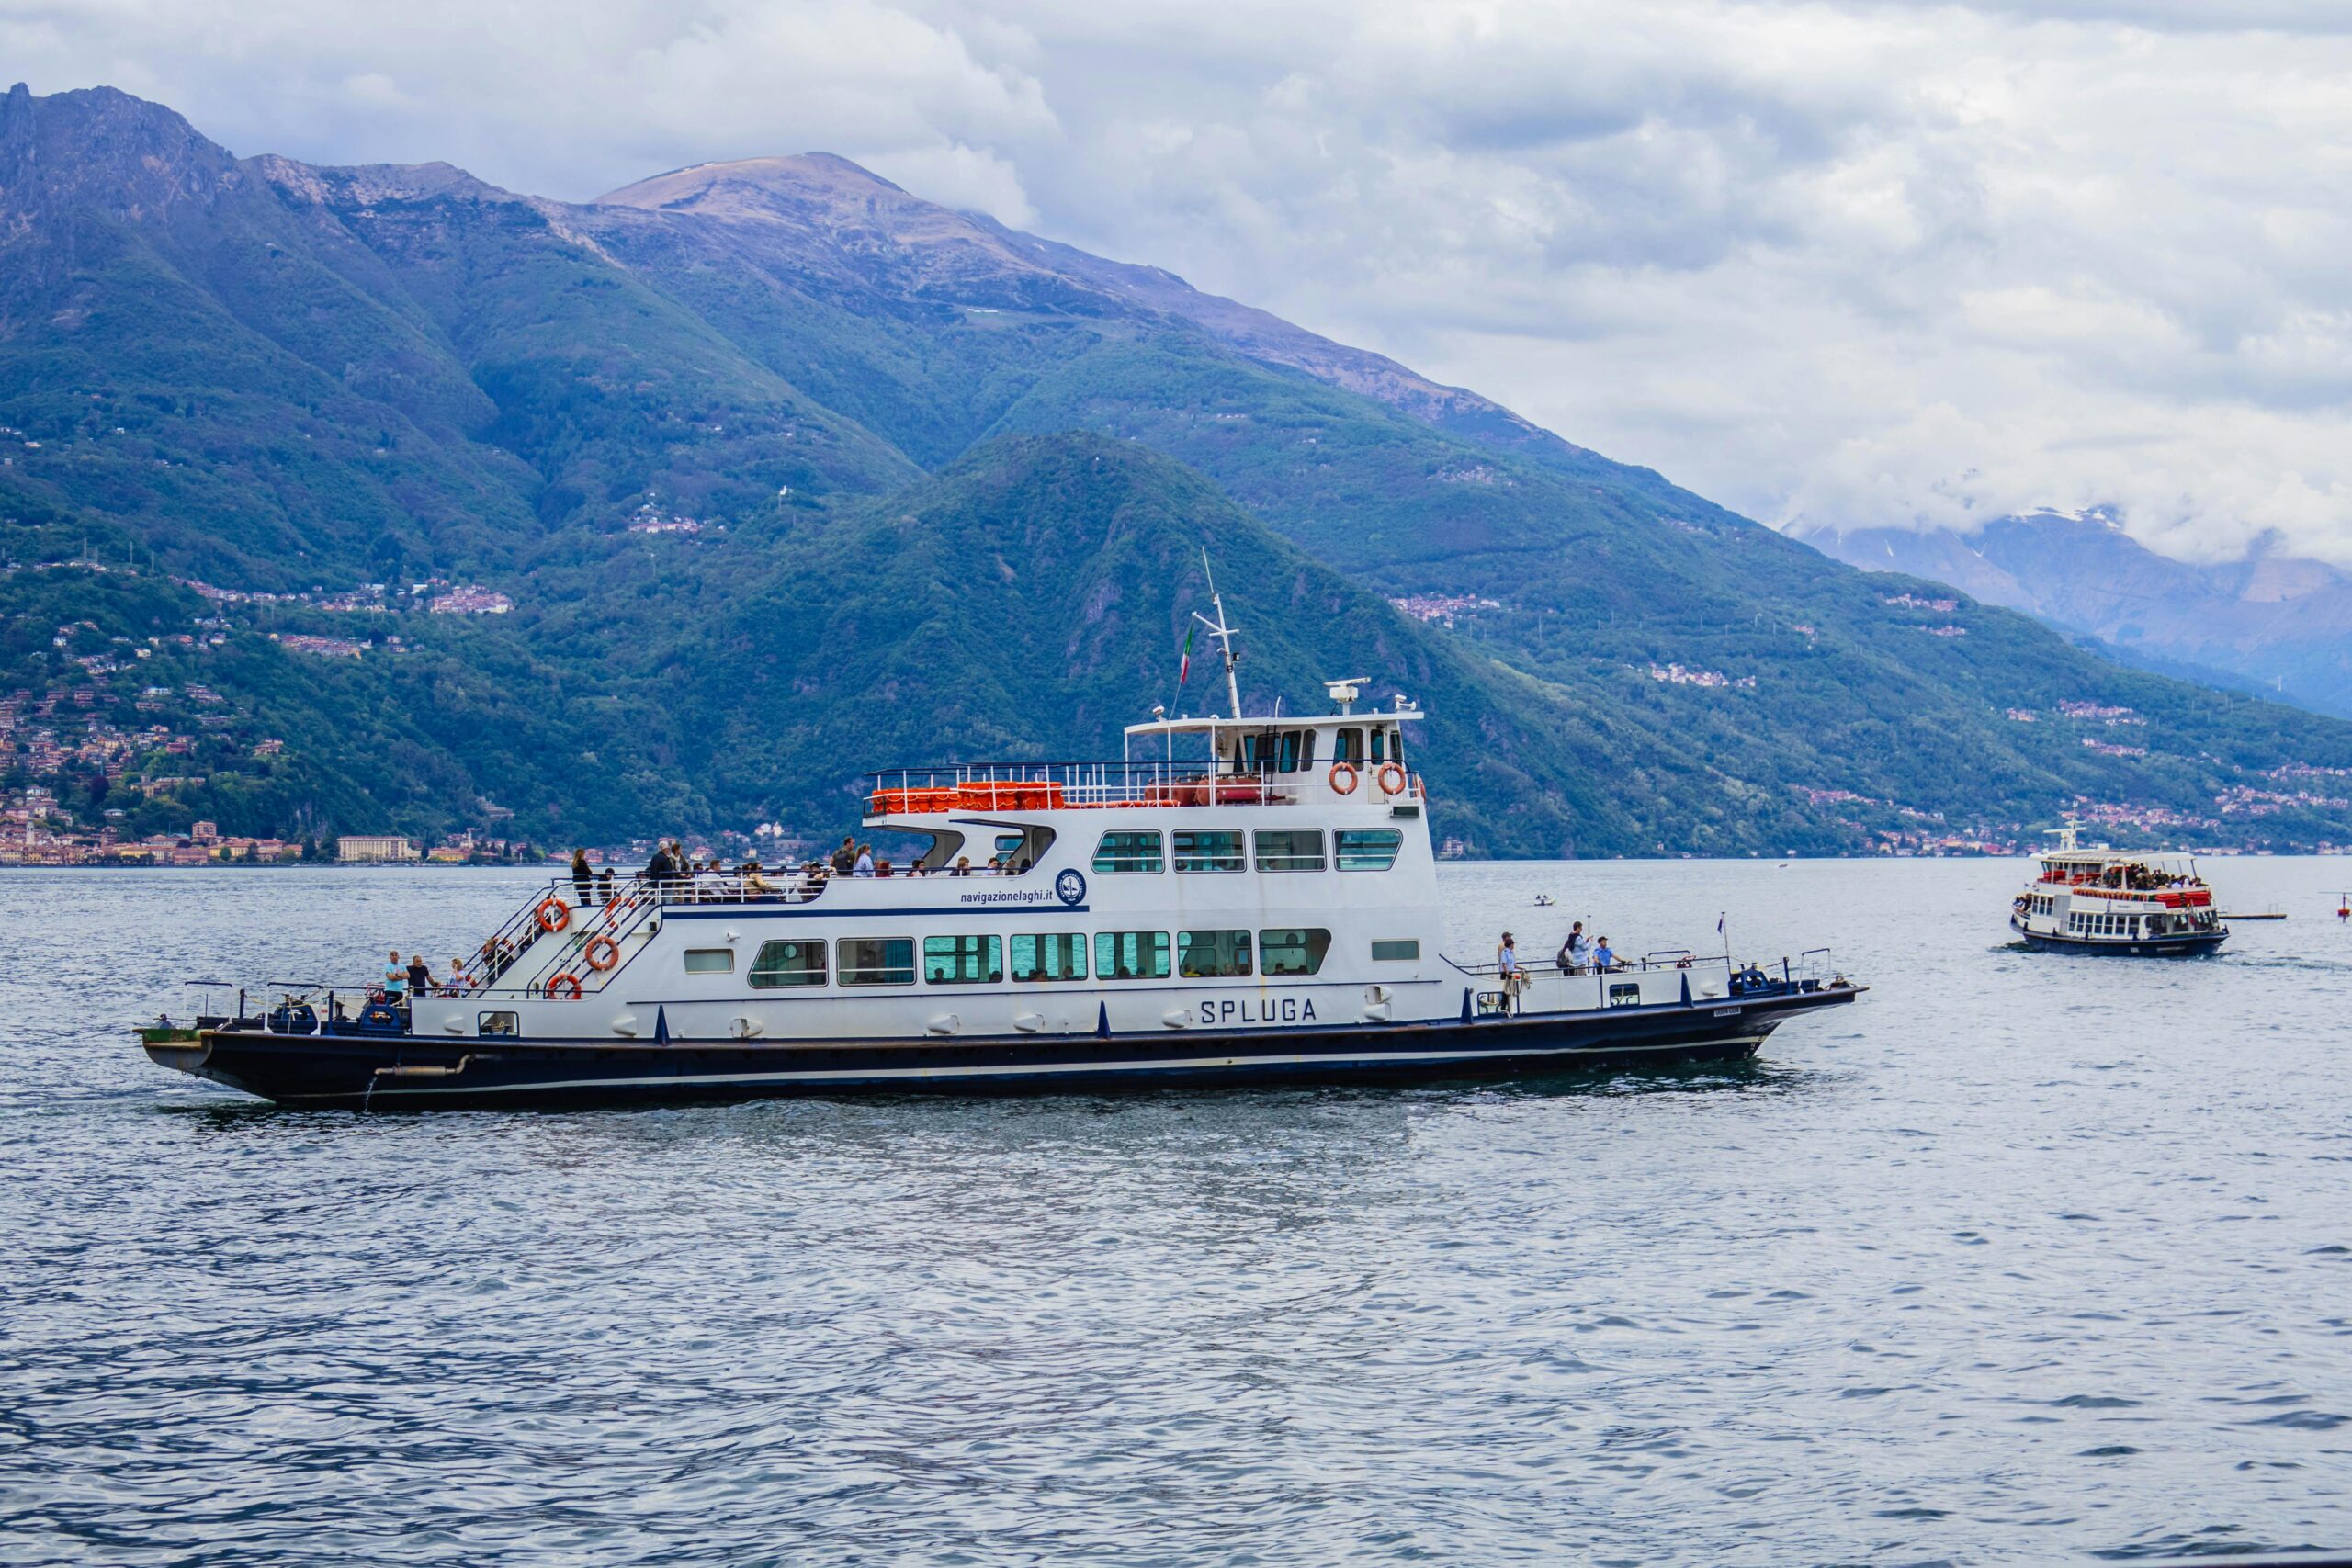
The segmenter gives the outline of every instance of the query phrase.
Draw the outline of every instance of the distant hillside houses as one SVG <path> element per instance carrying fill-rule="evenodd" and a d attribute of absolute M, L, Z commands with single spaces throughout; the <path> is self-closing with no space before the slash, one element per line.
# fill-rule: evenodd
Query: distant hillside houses
<path fill-rule="evenodd" d="M 476 585 L 458 586 L 430 600 L 427 607 L 432 614 L 506 614 L 514 608 L 514 602 L 508 595 Z"/>

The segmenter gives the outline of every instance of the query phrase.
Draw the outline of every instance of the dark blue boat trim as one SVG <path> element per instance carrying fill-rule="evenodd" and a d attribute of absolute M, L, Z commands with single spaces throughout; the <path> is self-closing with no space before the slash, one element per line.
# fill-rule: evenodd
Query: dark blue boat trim
<path fill-rule="evenodd" d="M 797 1094 L 1100 1090 L 1124 1084 L 1378 1081 L 1507 1076 L 1600 1066 L 1747 1057 L 1790 1016 L 1853 1000 L 1859 987 L 1758 997 L 1732 1008 L 1675 1005 L 1439 1022 L 1113 1034 L 1099 1032 L 903 1042 L 541 1041 L 290 1036 L 236 1030 L 208 1031 L 196 1042 L 150 1044 L 154 1061 L 285 1103 L 306 1105 L 469 1105 L 738 1099 Z"/>

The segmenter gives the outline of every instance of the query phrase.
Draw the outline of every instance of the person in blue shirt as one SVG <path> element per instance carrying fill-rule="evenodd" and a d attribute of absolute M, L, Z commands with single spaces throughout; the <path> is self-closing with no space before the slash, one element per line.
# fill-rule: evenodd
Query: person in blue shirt
<path fill-rule="evenodd" d="M 1593 953 L 1593 965 L 1598 972 L 1611 972 L 1618 967 L 1618 961 L 1610 945 L 1610 939 L 1604 935 L 1598 940 Z"/>

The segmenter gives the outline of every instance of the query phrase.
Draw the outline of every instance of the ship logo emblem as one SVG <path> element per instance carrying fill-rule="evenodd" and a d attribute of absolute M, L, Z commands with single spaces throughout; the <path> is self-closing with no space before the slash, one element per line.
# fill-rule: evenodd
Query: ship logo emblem
<path fill-rule="evenodd" d="M 1060 872 L 1054 884 L 1055 893 L 1064 905 L 1075 908 L 1084 901 L 1087 886 L 1084 875 L 1074 867 Z"/>

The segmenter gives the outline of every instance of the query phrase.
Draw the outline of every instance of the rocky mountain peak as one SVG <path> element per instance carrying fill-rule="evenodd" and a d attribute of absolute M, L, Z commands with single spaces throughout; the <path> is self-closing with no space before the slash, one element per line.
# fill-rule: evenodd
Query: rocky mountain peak
<path fill-rule="evenodd" d="M 169 108 L 105 86 L 37 96 L 21 82 L 10 90 L 0 116 L 0 211 L 17 226 L 40 211 L 87 208 L 130 222 L 168 218 L 177 208 L 209 206 L 240 177 L 237 160 Z"/>

